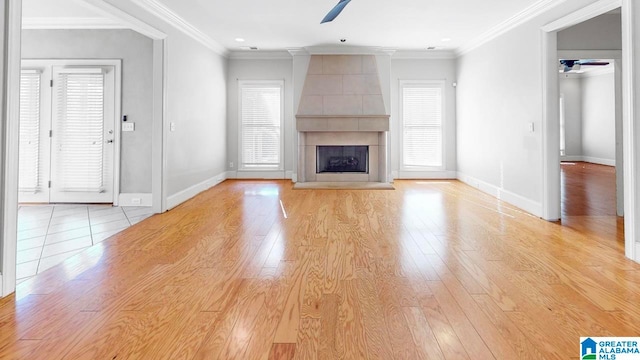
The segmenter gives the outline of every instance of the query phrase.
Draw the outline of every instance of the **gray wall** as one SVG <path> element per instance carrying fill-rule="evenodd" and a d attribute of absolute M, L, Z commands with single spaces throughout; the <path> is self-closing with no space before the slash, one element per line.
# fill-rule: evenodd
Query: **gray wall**
<path fill-rule="evenodd" d="M 562 31 L 558 32 L 558 50 L 619 50 L 622 48 L 621 29 L 621 15 L 618 13 L 607 13 L 594 18 L 566 29 Z"/>
<path fill-rule="evenodd" d="M 582 80 L 580 77 L 568 74 L 562 74 L 559 81 L 560 93 L 563 95 L 565 107 L 565 156 L 582 156 Z"/>
<path fill-rule="evenodd" d="M 615 116 L 616 112 L 615 89 L 615 82 L 614 73 L 612 73 L 595 76 L 587 76 L 582 79 L 582 147 L 583 155 L 588 162 L 591 157 L 596 161 L 600 159 L 613 161 L 616 157 L 615 132 Z"/>
<path fill-rule="evenodd" d="M 128 115 L 128 122 L 135 122 L 135 132 L 122 132 L 121 157 L 121 193 L 152 193 L 151 179 L 152 101 L 152 80 L 153 45 L 152 40 L 131 30 L 24 30 L 22 36 L 22 55 L 24 59 L 122 59 L 122 114 Z"/>

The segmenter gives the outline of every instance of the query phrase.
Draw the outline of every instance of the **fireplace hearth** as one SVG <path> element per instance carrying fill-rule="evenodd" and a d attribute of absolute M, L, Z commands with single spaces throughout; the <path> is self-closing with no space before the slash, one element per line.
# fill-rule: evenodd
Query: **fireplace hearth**
<path fill-rule="evenodd" d="M 368 174 L 368 146 L 316 146 L 316 173 L 357 173 Z"/>

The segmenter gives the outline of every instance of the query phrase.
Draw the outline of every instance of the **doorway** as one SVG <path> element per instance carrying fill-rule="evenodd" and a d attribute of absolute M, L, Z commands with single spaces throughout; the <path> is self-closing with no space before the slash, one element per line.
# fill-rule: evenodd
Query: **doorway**
<path fill-rule="evenodd" d="M 634 157 L 636 142 L 633 120 L 634 108 L 632 98 L 633 92 L 632 73 L 634 57 L 632 51 L 624 51 L 632 48 L 631 8 L 626 0 L 600 0 L 584 8 L 548 24 L 542 28 L 543 50 L 542 54 L 543 64 L 544 113 L 543 124 L 544 129 L 543 138 L 543 218 L 550 220 L 557 220 L 561 219 L 560 202 L 560 160 L 558 62 L 559 56 L 557 48 L 558 40 L 558 32 L 585 21 L 614 10 L 620 8 L 622 37 L 621 50 L 616 57 L 607 53 L 594 58 L 620 58 L 622 70 L 620 77 L 623 85 L 620 98 L 624 104 L 621 108 L 621 131 L 623 140 L 619 145 L 620 151 L 623 155 L 618 160 L 626 159 L 623 172 L 624 190 L 620 192 L 624 199 L 624 213 L 627 219 L 624 223 L 624 252 L 626 257 L 637 261 L 635 235 L 637 225 L 634 215 L 636 211 L 635 190 L 636 186 Z"/>
<path fill-rule="evenodd" d="M 118 194 L 119 182 L 118 170 L 120 166 L 119 145 L 120 84 L 120 61 L 48 60 L 23 60 L 21 79 L 20 100 L 19 203 L 107 203 L 118 205 L 114 194 Z"/>

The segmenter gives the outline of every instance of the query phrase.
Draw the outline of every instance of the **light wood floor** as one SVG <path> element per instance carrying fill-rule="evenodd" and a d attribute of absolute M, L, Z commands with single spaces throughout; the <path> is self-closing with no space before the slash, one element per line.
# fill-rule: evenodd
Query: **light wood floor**
<path fill-rule="evenodd" d="M 290 181 L 227 181 L 171 211 L 146 220 L 20 285 L 17 295 L 0 300 L 0 359 L 71 359 L 419 359 L 554 359 L 579 358 L 579 336 L 637 336 L 640 332 L 640 266 L 623 257 L 623 241 L 615 233 L 617 218 L 610 216 L 575 216 L 571 227 L 543 221 L 458 182 L 396 181 L 396 190 L 293 190 Z"/>

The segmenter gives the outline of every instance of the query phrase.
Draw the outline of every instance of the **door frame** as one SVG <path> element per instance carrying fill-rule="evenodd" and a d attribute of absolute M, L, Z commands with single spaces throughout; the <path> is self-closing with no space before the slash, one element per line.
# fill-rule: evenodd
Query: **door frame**
<path fill-rule="evenodd" d="M 560 219 L 560 166 L 559 143 L 559 93 L 557 33 L 562 30 L 618 8 L 622 8 L 622 96 L 623 110 L 622 121 L 623 125 L 624 193 L 624 208 L 625 256 L 640 263 L 636 242 L 639 222 L 636 216 L 640 213 L 636 196 L 638 181 L 636 174 L 636 156 L 640 141 L 634 122 L 635 114 L 635 94 L 634 67 L 636 56 L 633 50 L 634 31 L 633 24 L 633 0 L 601 0 L 558 19 L 542 27 L 543 101 L 543 200 L 543 218 L 552 221 Z"/>
<path fill-rule="evenodd" d="M 29 68 L 52 67 L 56 66 L 69 67 L 93 67 L 112 66 L 114 69 L 114 92 L 113 117 L 114 125 L 113 176 L 112 181 L 113 185 L 112 202 L 114 206 L 118 206 L 118 200 L 120 192 L 120 176 L 121 154 L 121 130 L 122 108 L 122 60 L 118 59 L 23 59 L 21 65 Z M 50 172 L 49 177 L 52 177 Z"/>

